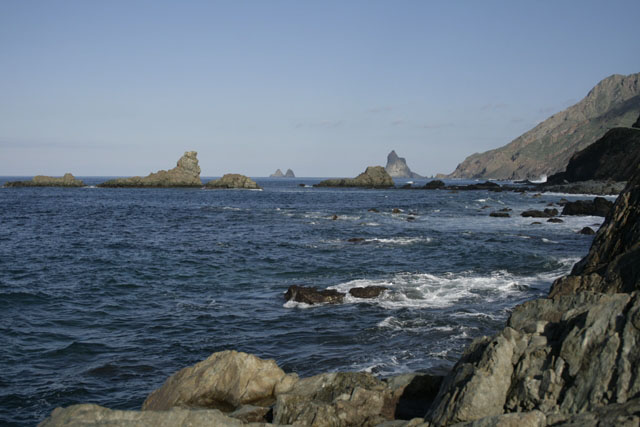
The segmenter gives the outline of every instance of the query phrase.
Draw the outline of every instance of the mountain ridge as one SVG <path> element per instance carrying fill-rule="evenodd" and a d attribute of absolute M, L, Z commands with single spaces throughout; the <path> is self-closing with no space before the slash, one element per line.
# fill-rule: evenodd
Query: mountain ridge
<path fill-rule="evenodd" d="M 603 136 L 610 128 L 631 126 L 640 112 L 640 72 L 626 76 L 615 74 L 604 79 L 594 86 L 582 100 L 566 109 L 555 114 L 504 146 L 481 153 L 476 153 L 469 156 L 450 174 L 444 176 L 450 178 L 533 179 L 563 171 L 573 154 L 585 148 Z"/>

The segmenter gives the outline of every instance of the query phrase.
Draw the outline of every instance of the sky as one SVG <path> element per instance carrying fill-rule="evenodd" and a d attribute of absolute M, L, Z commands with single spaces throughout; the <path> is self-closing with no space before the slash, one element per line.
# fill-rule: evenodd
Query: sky
<path fill-rule="evenodd" d="M 552 115 L 581 100 L 603 77 L 639 72 L 637 0 L 581 1 L 480 1 L 340 0 L 146 1 L 0 0 L 0 176 L 61 175 L 68 171 L 77 176 L 132 176 L 172 168 L 185 151 L 197 150 L 203 177 L 235 173 L 259 177 L 290 168 L 305 177 L 356 176 L 369 165 L 384 165 L 391 149 L 406 158 L 411 170 L 424 175 L 452 172 L 466 156 L 504 145 Z"/>

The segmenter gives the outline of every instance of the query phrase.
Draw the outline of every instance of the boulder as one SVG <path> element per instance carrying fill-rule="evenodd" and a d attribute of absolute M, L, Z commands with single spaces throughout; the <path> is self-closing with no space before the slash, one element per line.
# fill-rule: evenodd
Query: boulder
<path fill-rule="evenodd" d="M 443 181 L 439 180 L 432 180 L 424 185 L 423 189 L 431 190 L 440 189 L 445 187 L 445 183 Z"/>
<path fill-rule="evenodd" d="M 67 173 L 62 177 L 53 177 L 40 175 L 36 176 L 30 181 L 14 181 L 5 183 L 4 187 L 83 187 L 84 185 L 83 181 L 76 179 L 71 173 Z"/>
<path fill-rule="evenodd" d="M 578 200 L 574 202 L 568 202 L 563 206 L 562 215 L 588 215 L 605 217 L 613 205 L 613 202 L 601 197 L 596 197 L 593 201 L 587 200 Z"/>
<path fill-rule="evenodd" d="M 152 410 L 165 411 L 175 407 L 218 409 L 230 413 L 243 405 L 269 406 L 275 401 L 276 395 L 280 392 L 288 390 L 297 379 L 297 375 L 286 375 L 273 360 L 264 360 L 252 355 L 235 351 L 223 351 L 213 354 L 205 360 L 179 371 L 167 379 L 163 386 L 151 393 L 143 403 L 142 410 Z"/>
<path fill-rule="evenodd" d="M 547 222 L 552 223 L 563 223 L 564 221 L 562 219 L 558 218 L 551 218 L 547 220 Z"/>
<path fill-rule="evenodd" d="M 210 189 L 249 189 L 253 190 L 261 188 L 257 183 L 250 178 L 244 175 L 238 174 L 225 174 L 224 176 L 216 180 L 210 181 L 205 184 L 205 188 Z"/>
<path fill-rule="evenodd" d="M 550 218 L 555 216 L 559 213 L 557 209 L 551 209 L 547 208 L 543 210 L 545 211 L 535 210 L 528 210 L 521 213 L 522 218 L 523 217 L 546 218 Z"/>
<path fill-rule="evenodd" d="M 102 187 L 110 187 L 114 188 L 125 187 L 154 187 L 158 188 L 181 187 L 201 187 L 202 183 L 200 179 L 200 169 L 197 158 L 197 152 L 193 151 L 186 152 L 178 161 L 176 167 L 167 171 L 161 170 L 144 177 L 119 178 L 107 181 L 97 186 Z"/>
<path fill-rule="evenodd" d="M 384 292 L 388 290 L 388 288 L 381 286 L 367 286 L 365 287 L 357 287 L 349 289 L 349 294 L 354 297 L 359 298 L 376 298 Z"/>
<path fill-rule="evenodd" d="M 342 303 L 344 299 L 345 294 L 333 289 L 329 289 L 319 290 L 314 287 L 308 287 L 295 285 L 291 285 L 284 295 L 285 301 L 293 301 L 302 303 L 311 304 L 327 303 L 331 304 Z"/>
<path fill-rule="evenodd" d="M 587 226 L 585 227 L 584 227 L 578 232 L 579 234 L 588 235 L 595 235 L 596 233 L 593 229 Z"/>
<path fill-rule="evenodd" d="M 322 181 L 314 186 L 319 187 L 353 187 L 376 188 L 387 188 L 394 187 L 395 185 L 392 178 L 382 166 L 369 166 L 366 170 L 355 178 L 330 179 Z"/>
<path fill-rule="evenodd" d="M 283 424 L 325 426 L 373 426 L 394 418 L 396 402 L 393 393 L 383 381 L 368 373 L 360 372 L 356 373 L 334 373 L 322 374 L 300 380 L 295 385 L 289 392 L 278 395 L 274 411 L 273 423 L 277 425 Z"/>
<path fill-rule="evenodd" d="M 385 169 L 390 176 L 394 178 L 423 178 L 420 175 L 410 170 L 406 162 L 406 159 L 398 156 L 393 149 L 387 156 L 387 163 Z"/>
<path fill-rule="evenodd" d="M 225 416 L 220 410 L 192 410 L 179 408 L 163 411 L 145 411 L 115 410 L 109 409 L 93 404 L 80 404 L 62 408 L 56 408 L 49 417 L 40 423 L 38 427 L 75 427 L 98 426 L 125 427 L 166 427 L 183 426 L 198 427 L 221 426 L 241 426 L 246 424 L 239 420 Z"/>

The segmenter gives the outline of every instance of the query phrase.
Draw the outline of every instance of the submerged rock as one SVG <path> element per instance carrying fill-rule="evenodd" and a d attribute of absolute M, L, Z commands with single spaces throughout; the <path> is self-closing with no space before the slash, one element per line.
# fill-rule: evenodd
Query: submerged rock
<path fill-rule="evenodd" d="M 443 181 L 439 180 L 432 180 L 424 185 L 423 189 L 431 190 L 444 188 L 445 187 L 445 183 Z"/>
<path fill-rule="evenodd" d="M 193 151 L 186 152 L 178 161 L 176 167 L 167 171 L 161 170 L 144 177 L 119 178 L 107 181 L 97 186 L 102 187 L 110 187 L 114 188 L 127 187 L 153 187 L 158 188 L 181 187 L 201 187 L 202 183 L 200 179 L 200 169 L 197 158 L 197 152 Z"/>
<path fill-rule="evenodd" d="M 528 210 L 521 213 L 522 218 L 523 217 L 546 218 L 550 218 L 555 216 L 559 214 L 557 209 L 551 209 L 547 208 L 543 210 L 545 211 L 535 210 Z"/>
<path fill-rule="evenodd" d="M 394 187 L 394 181 L 382 166 L 369 166 L 363 173 L 354 178 L 330 179 L 322 181 L 314 186 L 319 187 L 354 187 L 377 188 L 387 188 Z"/>
<path fill-rule="evenodd" d="M 5 183 L 4 187 L 83 187 L 84 185 L 83 181 L 76 179 L 71 173 L 67 173 L 62 177 L 53 177 L 40 175 L 36 176 L 30 181 L 14 181 Z"/>
<path fill-rule="evenodd" d="M 376 298 L 384 292 L 388 290 L 388 288 L 383 286 L 368 286 L 364 287 L 356 287 L 349 290 L 349 294 L 357 298 Z"/>
<path fill-rule="evenodd" d="M 333 289 L 329 289 L 319 290 L 314 287 L 307 287 L 303 286 L 293 285 L 289 287 L 284 296 L 286 301 L 292 301 L 308 304 L 314 304 L 325 303 L 334 304 L 343 302 L 345 294 Z"/>
<path fill-rule="evenodd" d="M 509 218 L 510 216 L 510 214 L 506 212 L 492 212 L 488 215 L 491 217 L 505 218 Z"/>
<path fill-rule="evenodd" d="M 588 235 L 595 235 L 596 233 L 593 229 L 587 226 L 585 227 L 584 227 L 578 232 L 579 234 Z"/>
<path fill-rule="evenodd" d="M 607 200 L 601 197 L 596 197 L 593 201 L 587 200 L 578 200 L 574 202 L 566 202 L 562 211 L 562 215 L 583 215 L 600 216 L 605 217 L 613 206 L 613 202 Z"/>
<path fill-rule="evenodd" d="M 210 189 L 261 189 L 261 187 L 254 181 L 250 178 L 244 175 L 238 174 L 225 174 L 224 176 L 216 180 L 209 181 L 205 184 L 205 188 Z"/>

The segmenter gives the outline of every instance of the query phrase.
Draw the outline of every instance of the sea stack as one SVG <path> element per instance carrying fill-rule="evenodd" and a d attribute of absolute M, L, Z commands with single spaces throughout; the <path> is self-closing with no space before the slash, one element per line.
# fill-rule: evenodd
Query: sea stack
<path fill-rule="evenodd" d="M 261 188 L 257 183 L 248 177 L 240 174 L 226 174 L 221 178 L 214 180 L 210 181 L 205 184 L 205 188 L 210 189 L 251 189 L 255 190 Z"/>
<path fill-rule="evenodd" d="M 197 152 L 193 151 L 187 151 L 178 161 L 176 167 L 168 171 L 162 170 L 152 173 L 145 177 L 117 178 L 98 185 L 100 187 L 111 187 L 115 188 L 126 187 L 143 187 L 160 188 L 183 187 L 202 187 L 202 183 L 200 179 L 200 168 L 198 164 Z"/>
<path fill-rule="evenodd" d="M 272 178 L 295 178 L 295 174 L 294 173 L 291 169 L 287 169 L 286 173 L 284 175 L 281 170 L 282 169 L 277 169 L 274 173 L 269 176 Z"/>
<path fill-rule="evenodd" d="M 389 188 L 395 186 L 393 179 L 382 166 L 369 166 L 366 170 L 355 178 L 347 178 L 331 179 L 325 180 L 315 185 L 317 187 L 354 187 L 377 188 Z"/>
<path fill-rule="evenodd" d="M 16 181 L 8 182 L 3 186 L 8 187 L 83 187 L 84 185 L 83 181 L 76 179 L 71 173 L 67 173 L 62 177 L 53 177 L 40 175 L 36 176 L 30 181 Z"/>
<path fill-rule="evenodd" d="M 390 176 L 394 178 L 423 178 L 418 174 L 411 171 L 406 162 L 406 159 L 398 156 L 394 149 L 387 155 L 387 164 L 385 169 Z"/>

